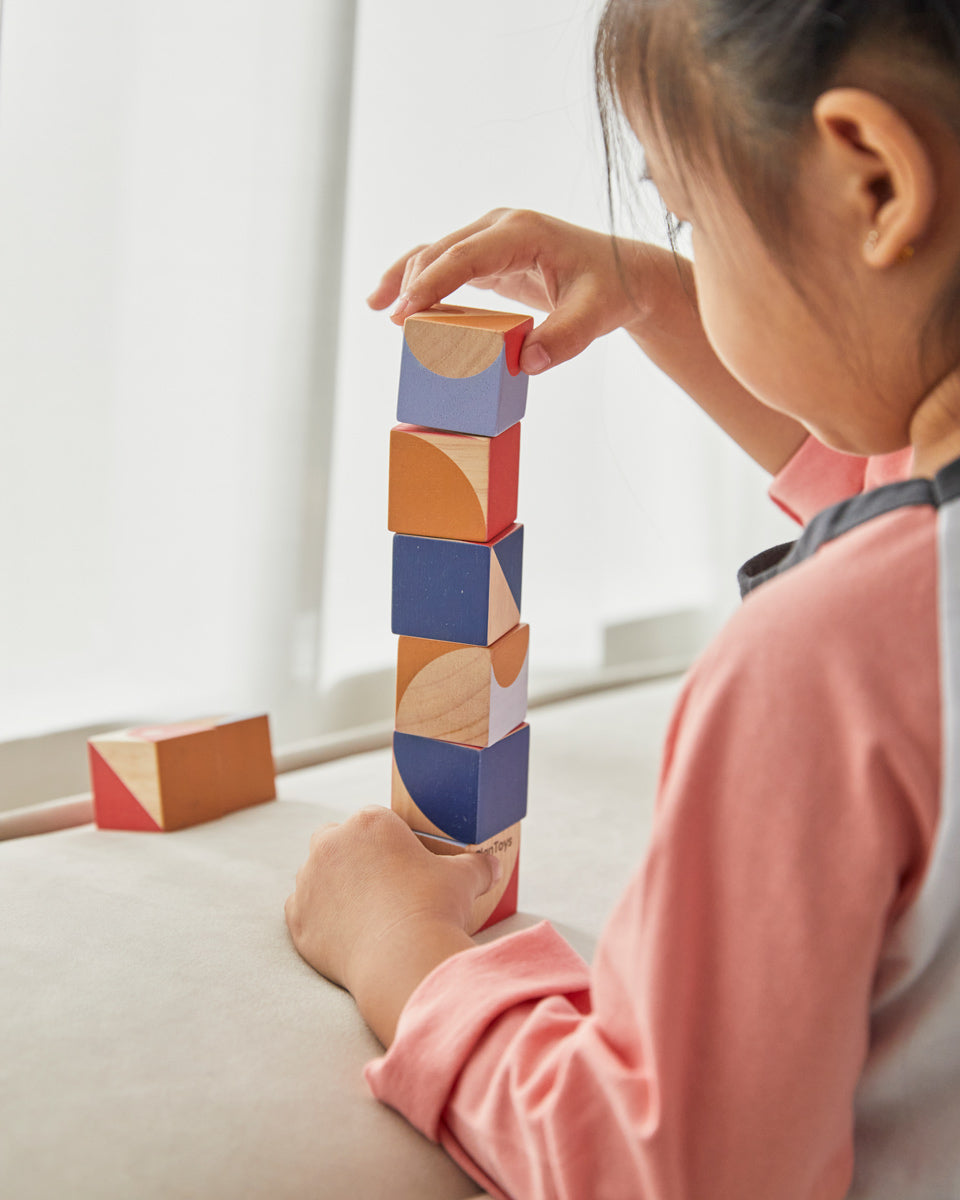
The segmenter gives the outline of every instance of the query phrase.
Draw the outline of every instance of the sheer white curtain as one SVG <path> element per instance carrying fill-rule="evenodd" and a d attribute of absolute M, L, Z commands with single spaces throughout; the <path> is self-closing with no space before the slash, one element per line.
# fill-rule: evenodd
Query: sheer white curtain
<path fill-rule="evenodd" d="M 5 0 L 0 68 L 0 541 L 0 743 L 47 730 L 267 707 L 278 745 L 390 717 L 393 640 L 389 630 L 390 542 L 385 528 L 388 430 L 393 422 L 401 334 L 363 302 L 385 265 L 413 243 L 440 235 L 500 204 L 535 207 L 602 228 L 606 222 L 605 182 L 592 94 L 591 45 L 597 5 L 575 0 L 489 0 L 480 8 L 430 0 L 107 0 Z M 527 525 L 523 615 L 532 623 L 534 684 L 595 671 L 630 652 L 634 627 L 656 634 L 640 653 L 660 655 L 655 617 L 690 612 L 708 620 L 735 599 L 731 576 L 742 556 L 783 533 L 763 496 L 763 479 L 626 340 L 613 337 L 565 367 L 532 382 L 522 442 L 520 517 Z M 497 298 L 474 292 L 472 301 L 495 307 Z"/>
<path fill-rule="evenodd" d="M 298 692 L 313 696 L 313 616 L 319 603 L 337 329 L 342 216 L 354 19 L 354 0 L 87 0 L 9 0 L 5 6 L 0 79 L 0 482 L 4 581 L 0 598 L 0 740 L 63 726 L 247 707 L 269 707 L 288 737 L 296 733 Z"/>

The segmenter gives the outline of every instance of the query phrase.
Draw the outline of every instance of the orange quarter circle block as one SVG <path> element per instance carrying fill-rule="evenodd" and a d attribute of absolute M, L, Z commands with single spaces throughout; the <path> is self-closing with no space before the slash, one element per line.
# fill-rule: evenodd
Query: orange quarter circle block
<path fill-rule="evenodd" d="M 520 445 L 520 426 L 518 422 L 494 438 L 426 429 L 411 425 L 398 425 L 391 431 L 389 483 L 388 527 L 392 532 L 480 542 L 490 541 L 514 522 L 517 512 Z"/>
<path fill-rule="evenodd" d="M 261 714 L 252 716 L 211 718 L 182 723 L 127 729 L 89 739 L 88 750 L 96 824 L 103 829 L 166 831 L 182 829 L 276 797 L 275 780 L 268 716 Z"/>

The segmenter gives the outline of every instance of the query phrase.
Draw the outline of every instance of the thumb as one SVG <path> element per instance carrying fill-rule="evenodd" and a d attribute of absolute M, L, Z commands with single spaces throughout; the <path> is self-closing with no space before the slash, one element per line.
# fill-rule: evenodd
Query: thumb
<path fill-rule="evenodd" d="M 503 866 L 499 858 L 494 853 L 468 852 L 455 855 L 448 859 L 451 869 L 457 870 L 462 877 L 461 882 L 471 901 L 485 894 L 502 878 Z"/>
<path fill-rule="evenodd" d="M 592 295 L 567 301 L 547 316 L 524 340 L 519 359 L 520 369 L 529 375 L 536 375 L 573 358 L 584 350 L 595 340 L 617 326 L 615 321 L 611 321 L 596 297 Z"/>

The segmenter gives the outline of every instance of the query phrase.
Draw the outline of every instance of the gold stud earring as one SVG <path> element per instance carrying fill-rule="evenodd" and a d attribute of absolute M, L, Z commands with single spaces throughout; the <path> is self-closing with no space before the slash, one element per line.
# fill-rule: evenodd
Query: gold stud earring
<path fill-rule="evenodd" d="M 915 250 L 914 246 L 912 244 L 908 244 L 903 247 L 898 256 L 898 262 L 903 263 L 909 261 L 914 256 Z"/>

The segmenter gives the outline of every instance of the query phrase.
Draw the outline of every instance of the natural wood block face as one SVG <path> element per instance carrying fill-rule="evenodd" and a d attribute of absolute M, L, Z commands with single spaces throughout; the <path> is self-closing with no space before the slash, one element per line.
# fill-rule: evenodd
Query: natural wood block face
<path fill-rule="evenodd" d="M 520 824 L 516 823 L 480 844 L 466 844 L 428 834 L 418 834 L 421 843 L 434 853 L 448 855 L 467 852 L 493 854 L 500 859 L 502 867 L 501 877 L 491 890 L 477 899 L 471 912 L 470 933 L 478 932 L 517 912 L 518 898 L 520 835 Z"/>
<path fill-rule="evenodd" d="M 517 624 L 520 617 L 523 545 L 523 525 L 514 525 L 490 542 L 481 543 L 399 534 L 394 536 L 392 628 L 395 634 L 488 646 Z"/>
<path fill-rule="evenodd" d="M 388 528 L 395 532 L 487 543 L 516 520 L 520 441 L 520 424 L 515 424 L 494 438 L 425 429 L 401 424 L 391 431 Z"/>
<path fill-rule="evenodd" d="M 168 831 L 185 828 L 276 797 L 268 716 L 259 715 L 250 717 L 209 719 L 171 725 L 136 728 L 91 738 L 88 745 L 95 816 L 99 828 Z"/>
<path fill-rule="evenodd" d="M 395 731 L 391 806 L 415 832 L 432 834 L 471 844 L 482 842 L 523 818 L 526 812 L 529 752 L 529 725 L 523 724 L 505 737 L 483 749 Z"/>
<path fill-rule="evenodd" d="M 518 369 L 520 349 L 525 336 L 533 327 L 533 319 L 524 315 L 445 305 L 440 305 L 405 320 L 398 403 L 398 420 L 425 427 L 495 437 L 524 416 L 528 377 Z"/>
<path fill-rule="evenodd" d="M 397 731 L 483 748 L 504 737 L 526 717 L 529 644 L 529 626 L 521 623 L 488 647 L 400 636 L 398 648 L 396 723 Z"/>

